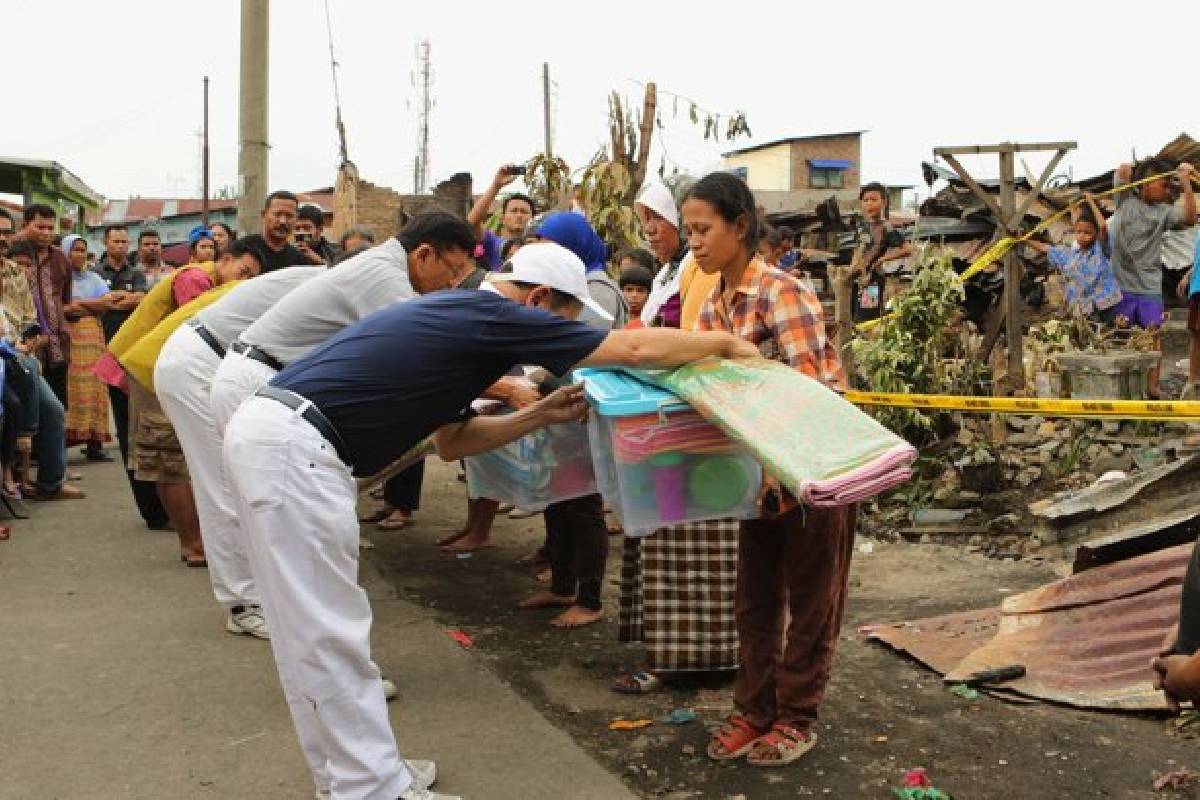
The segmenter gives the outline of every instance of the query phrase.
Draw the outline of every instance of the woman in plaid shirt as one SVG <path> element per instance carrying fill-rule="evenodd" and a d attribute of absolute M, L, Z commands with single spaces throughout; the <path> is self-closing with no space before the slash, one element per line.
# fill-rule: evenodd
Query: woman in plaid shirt
<path fill-rule="evenodd" d="M 812 730 L 828 679 L 844 609 L 856 518 L 855 505 L 828 509 L 806 508 L 767 476 L 761 519 L 741 522 L 735 611 L 739 641 L 739 667 L 734 685 L 735 713 L 709 743 L 708 754 L 717 761 L 743 757 L 756 766 L 783 766 L 801 757 L 815 745 L 816 735 Z M 784 363 L 834 388 L 844 388 L 845 375 L 834 345 L 827 339 L 820 300 L 790 275 L 766 264 L 756 253 L 762 227 L 751 192 L 742 180 L 728 173 L 714 173 L 701 180 L 690 192 L 681 209 L 691 251 L 702 271 L 722 276 L 700 312 L 697 330 L 723 330 L 756 344 L 763 357 Z"/>

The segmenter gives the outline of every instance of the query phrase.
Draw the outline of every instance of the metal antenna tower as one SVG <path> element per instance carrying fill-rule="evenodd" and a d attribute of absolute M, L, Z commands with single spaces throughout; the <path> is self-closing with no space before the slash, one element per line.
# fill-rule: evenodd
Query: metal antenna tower
<path fill-rule="evenodd" d="M 418 46 L 422 92 L 421 109 L 418 134 L 418 160 L 414 178 L 415 180 L 414 193 L 419 194 L 425 193 L 429 180 L 429 122 L 433 101 L 431 96 L 432 76 L 430 57 L 431 44 L 429 38 L 422 38 Z"/>
<path fill-rule="evenodd" d="M 324 2 L 327 30 L 327 34 L 335 102 L 336 126 L 339 138 L 340 163 L 345 164 L 349 162 L 346 135 L 342 117 L 337 72 L 339 65 L 335 57 L 331 23 L 328 0 Z"/>

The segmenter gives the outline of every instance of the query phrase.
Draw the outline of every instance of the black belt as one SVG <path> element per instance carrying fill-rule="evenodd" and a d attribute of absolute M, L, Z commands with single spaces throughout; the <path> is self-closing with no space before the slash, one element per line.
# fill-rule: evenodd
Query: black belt
<path fill-rule="evenodd" d="M 308 404 L 301 416 L 306 421 L 310 424 L 332 445 L 339 458 L 347 465 L 351 465 L 344 442 L 334 426 L 315 405 L 308 401 L 303 397 L 291 391 L 267 385 L 261 388 L 256 392 L 256 396 L 272 399 L 293 410 L 300 408 L 304 403 Z"/>
<path fill-rule="evenodd" d="M 197 333 L 197 334 L 219 357 L 223 359 L 225 355 L 225 350 L 210 330 L 205 327 L 201 322 L 193 318 L 186 323 Z"/>
<path fill-rule="evenodd" d="M 233 351 L 265 365 L 278 372 L 284 370 L 284 365 L 279 361 L 257 346 L 247 344 L 239 340 L 234 342 L 230 347 Z"/>

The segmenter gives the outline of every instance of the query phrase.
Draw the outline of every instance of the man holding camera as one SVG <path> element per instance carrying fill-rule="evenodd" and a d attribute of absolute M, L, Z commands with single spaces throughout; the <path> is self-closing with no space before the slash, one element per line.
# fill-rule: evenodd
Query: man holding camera
<path fill-rule="evenodd" d="M 319 207 L 313 204 L 306 204 L 299 207 L 294 229 L 294 246 L 303 256 L 306 262 L 316 265 L 333 266 L 336 255 L 333 245 L 323 237 L 324 213 Z"/>
<path fill-rule="evenodd" d="M 489 270 L 495 271 L 501 267 L 501 249 L 505 241 L 523 236 L 530 221 L 536 212 L 533 200 L 525 194 L 516 193 L 508 195 L 504 200 L 501 209 L 501 236 L 484 229 L 492 205 L 501 190 L 519 178 L 525 176 L 526 170 L 525 165 L 511 164 L 500 167 L 488 189 L 483 193 L 468 213 L 467 219 L 482 247 L 482 253 L 476 252 L 476 258 L 481 257 Z"/>

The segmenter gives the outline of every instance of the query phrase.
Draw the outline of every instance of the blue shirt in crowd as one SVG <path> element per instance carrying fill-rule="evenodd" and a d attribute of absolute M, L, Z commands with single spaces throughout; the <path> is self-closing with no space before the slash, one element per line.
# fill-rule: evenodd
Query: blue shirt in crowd
<path fill-rule="evenodd" d="M 358 475 L 373 475 L 442 425 L 467 419 L 471 402 L 516 364 L 538 365 L 559 376 L 592 353 L 608 335 L 605 331 L 518 304 L 490 291 L 447 290 L 389 306 L 348 327 L 280 372 L 270 383 L 308 398 L 329 420 L 345 442 L 348 457 Z"/>
<path fill-rule="evenodd" d="M 1122 298 L 1122 292 L 1116 281 L 1109 257 L 1105 253 L 1101 243 L 1098 239 L 1089 249 L 1083 250 L 1075 247 L 1055 246 L 1048 251 L 1048 260 L 1051 266 L 1061 271 L 1065 279 L 1065 297 L 1068 308 L 1077 308 L 1084 315 L 1114 307 Z"/>

